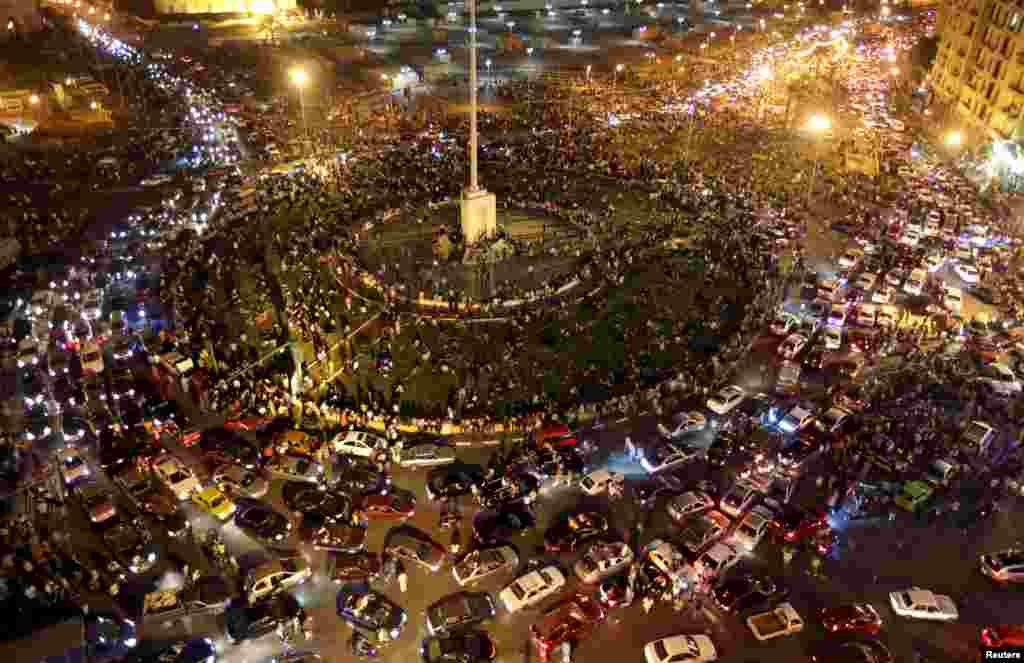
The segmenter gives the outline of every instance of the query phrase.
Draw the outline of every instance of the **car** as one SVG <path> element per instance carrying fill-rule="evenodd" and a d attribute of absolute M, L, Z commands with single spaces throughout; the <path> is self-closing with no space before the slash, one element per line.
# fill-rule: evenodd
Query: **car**
<path fill-rule="evenodd" d="M 315 514 L 328 521 L 349 520 L 352 514 L 352 498 L 345 494 L 333 491 L 322 490 L 317 486 L 308 483 L 295 481 L 287 481 L 282 484 L 281 489 L 282 500 L 287 509 L 296 515 Z"/>
<path fill-rule="evenodd" d="M 134 349 L 135 345 L 131 337 L 123 335 L 116 335 L 106 346 L 115 362 L 126 362 L 131 359 L 134 354 Z"/>
<path fill-rule="evenodd" d="M 517 552 L 513 547 L 506 545 L 473 550 L 455 563 L 452 570 L 453 576 L 460 586 L 465 586 L 495 575 L 499 575 L 509 571 L 514 571 L 518 568 L 520 560 Z"/>
<path fill-rule="evenodd" d="M 1007 364 L 1002 362 L 994 362 L 982 368 L 978 379 L 978 383 L 991 390 L 992 394 L 1004 398 L 1016 396 L 1024 390 L 1024 384 Z"/>
<path fill-rule="evenodd" d="M 214 469 L 212 475 L 213 484 L 223 493 L 231 497 L 246 497 L 254 499 L 259 499 L 265 496 L 269 488 L 269 483 L 255 471 L 246 469 L 235 464 L 227 464 Z"/>
<path fill-rule="evenodd" d="M 25 440 L 30 442 L 38 440 L 44 440 L 50 437 L 53 433 L 53 429 L 49 426 L 51 414 L 49 406 L 44 402 L 38 402 L 28 411 L 27 411 L 21 422 L 23 430 L 22 435 Z"/>
<path fill-rule="evenodd" d="M 424 663 L 489 663 L 497 658 L 497 647 L 492 638 L 485 632 L 477 630 L 464 630 L 427 637 L 422 642 L 420 648 L 420 655 Z"/>
<path fill-rule="evenodd" d="M 785 504 L 769 525 L 769 529 L 773 539 L 787 543 L 798 543 L 806 539 L 815 537 L 818 533 L 829 528 L 827 519 L 824 514 L 808 511 L 790 504 Z"/>
<path fill-rule="evenodd" d="M 913 296 L 921 296 L 927 283 L 928 275 L 925 270 L 915 269 L 911 273 L 904 284 L 903 289 L 906 294 Z"/>
<path fill-rule="evenodd" d="M 253 604 L 243 601 L 234 602 L 227 605 L 224 617 L 225 627 L 229 642 L 236 643 L 261 637 L 277 630 L 283 626 L 291 624 L 302 626 L 307 616 L 297 598 L 289 593 L 281 593 L 267 600 Z"/>
<path fill-rule="evenodd" d="M 576 563 L 573 568 L 574 572 L 581 581 L 588 584 L 595 584 L 607 577 L 614 575 L 631 564 L 634 557 L 632 550 L 629 545 L 621 542 L 614 542 L 598 541 L 592 543 L 584 554 Z"/>
<path fill-rule="evenodd" d="M 65 444 L 76 444 L 80 442 L 88 436 L 95 437 L 95 431 L 91 422 L 87 419 L 73 412 L 64 412 L 61 416 L 61 435 Z"/>
<path fill-rule="evenodd" d="M 770 577 L 761 575 L 745 574 L 728 578 L 717 584 L 712 590 L 712 595 L 717 605 L 726 612 L 740 613 L 767 610 L 786 600 L 789 594 L 789 590 Z"/>
<path fill-rule="evenodd" d="M 829 633 L 845 633 L 854 632 L 874 636 L 880 632 L 882 625 L 882 621 L 876 609 L 871 604 L 847 604 L 831 608 L 823 608 L 819 614 L 822 625 Z"/>
<path fill-rule="evenodd" d="M 530 628 L 531 636 L 539 651 L 541 660 L 548 661 L 553 653 L 565 642 L 574 646 L 584 641 L 607 616 L 606 610 L 599 602 L 584 594 L 578 594 L 560 602 L 545 612 Z"/>
<path fill-rule="evenodd" d="M 935 488 L 925 481 L 913 480 L 904 482 L 901 492 L 894 498 L 894 504 L 907 511 L 915 512 L 931 500 L 935 492 Z"/>
<path fill-rule="evenodd" d="M 583 477 L 580 481 L 580 486 L 585 495 L 594 496 L 605 493 L 610 486 L 622 480 L 622 475 L 602 468 L 593 471 Z"/>
<path fill-rule="evenodd" d="M 450 464 L 456 461 L 455 451 L 453 447 L 445 445 L 426 443 L 402 449 L 398 456 L 398 463 L 400 467 L 412 469 L 433 467 Z"/>
<path fill-rule="evenodd" d="M 147 647 L 147 652 L 134 651 L 127 656 L 126 663 L 211 663 L 217 660 L 217 649 L 213 640 L 209 638 L 193 638 L 188 640 L 172 641 L 163 640 L 152 647 Z"/>
<path fill-rule="evenodd" d="M 381 593 L 371 589 L 364 583 L 351 583 L 339 589 L 336 600 L 336 610 L 339 617 L 349 625 L 360 630 L 367 636 L 374 637 L 382 628 L 392 640 L 399 638 L 407 622 L 407 615 L 405 611 Z"/>
<path fill-rule="evenodd" d="M 794 406 L 779 422 L 778 426 L 781 431 L 786 434 L 792 434 L 802 430 L 811 424 L 814 419 L 814 414 L 807 406 L 801 405 Z"/>
<path fill-rule="evenodd" d="M 225 521 L 231 518 L 234 514 L 237 508 L 234 502 L 220 491 L 216 486 L 212 485 L 196 491 L 192 493 L 191 499 L 201 510 L 209 514 L 220 521 Z"/>
<path fill-rule="evenodd" d="M 157 561 L 158 556 L 154 548 L 150 545 L 151 537 L 148 530 L 139 528 L 126 522 L 119 522 L 103 532 L 104 543 L 117 562 L 124 568 L 137 575 L 146 573 L 153 569 Z"/>
<path fill-rule="evenodd" d="M 505 505 L 499 510 L 478 513 L 473 520 L 473 533 L 476 540 L 483 544 L 491 544 L 506 541 L 518 536 L 535 527 L 536 520 L 532 512 L 525 505 L 513 503 Z"/>
<path fill-rule="evenodd" d="M 701 491 L 689 491 L 671 498 L 666 505 L 666 512 L 673 521 L 680 525 L 689 518 L 714 508 L 715 502 L 709 495 Z"/>
<path fill-rule="evenodd" d="M 954 270 L 956 274 L 962 281 L 970 286 L 977 285 L 980 280 L 980 275 L 976 266 L 972 264 L 960 261 L 958 261 L 954 266 Z"/>
<path fill-rule="evenodd" d="M 732 385 L 724 388 L 712 397 L 708 398 L 706 404 L 707 408 L 716 414 L 723 416 L 728 414 L 743 401 L 746 396 L 746 391 L 741 387 L 737 385 Z"/>
<path fill-rule="evenodd" d="M 353 523 L 351 519 L 335 519 L 327 518 L 315 511 L 302 514 L 298 534 L 300 542 L 311 545 L 315 550 L 355 553 L 362 552 L 366 547 L 367 528 L 361 523 Z"/>
<path fill-rule="evenodd" d="M 850 308 L 849 304 L 836 303 L 831 306 L 826 324 L 826 326 L 841 328 L 845 326 Z"/>
<path fill-rule="evenodd" d="M 732 524 L 728 517 L 718 511 L 713 510 L 704 513 L 689 522 L 680 533 L 679 540 L 684 548 L 694 555 L 709 544 L 716 541 L 727 533 Z"/>
<path fill-rule="evenodd" d="M 116 502 L 112 493 L 95 480 L 89 479 L 78 482 L 74 489 L 74 493 L 88 516 L 90 521 L 95 524 L 105 523 L 117 515 Z"/>
<path fill-rule="evenodd" d="M 363 497 L 360 503 L 360 509 L 366 517 L 372 520 L 392 520 L 396 519 L 403 520 L 410 518 L 416 513 L 416 503 L 415 496 L 409 491 L 395 489 L 386 494 L 376 494 Z"/>
<path fill-rule="evenodd" d="M 95 375 L 101 373 L 105 370 L 105 365 L 100 348 L 95 341 L 90 340 L 83 344 L 80 353 L 80 361 L 83 373 L 86 375 Z"/>
<path fill-rule="evenodd" d="M 148 470 L 154 466 L 155 461 L 165 455 L 152 438 L 135 430 L 127 430 L 119 426 L 109 426 L 102 429 L 99 434 L 99 446 L 98 461 L 101 468 L 105 471 L 115 471 L 119 467 L 125 465 L 134 465 Z"/>
<path fill-rule="evenodd" d="M 73 447 L 64 447 L 58 455 L 60 470 L 66 484 L 71 485 L 91 475 L 91 471 L 85 459 L 79 450 Z"/>
<path fill-rule="evenodd" d="M 749 459 L 756 450 L 756 446 L 752 440 L 744 435 L 738 435 L 731 432 L 720 432 L 715 438 L 706 453 L 706 461 L 711 467 L 722 468 L 738 459 Z M 669 505 L 674 501 L 670 500 Z"/>
<path fill-rule="evenodd" d="M 835 434 L 841 431 L 849 420 L 853 413 L 848 409 L 838 406 L 833 406 L 816 419 L 814 423 L 816 428 L 822 433 Z"/>
<path fill-rule="evenodd" d="M 373 459 L 386 457 L 387 441 L 379 436 L 364 432 L 347 432 L 338 434 L 330 443 L 337 454 L 352 455 Z"/>
<path fill-rule="evenodd" d="M 52 350 L 48 355 L 48 372 L 51 378 L 56 378 L 59 376 L 66 376 L 70 374 L 70 360 L 68 356 L 65 352 L 57 350 Z"/>
<path fill-rule="evenodd" d="M 982 573 L 991 579 L 1001 583 L 1024 583 L 1024 550 L 1018 549 L 1008 549 L 996 553 L 984 554 L 979 557 L 979 562 Z"/>
<path fill-rule="evenodd" d="M 864 253 L 861 249 L 850 248 L 839 258 L 838 263 L 840 269 L 847 270 L 852 270 L 858 266 L 864 257 Z"/>
<path fill-rule="evenodd" d="M 730 543 L 743 550 L 750 552 L 754 550 L 768 532 L 770 524 L 774 518 L 774 514 L 767 507 L 757 506 L 747 513 L 739 523 L 730 539 Z"/>
<path fill-rule="evenodd" d="M 649 642 L 644 648 L 644 655 L 646 663 L 706 663 L 716 661 L 718 657 L 717 650 L 711 638 L 705 635 L 676 635 Z"/>
<path fill-rule="evenodd" d="M 641 466 L 651 475 L 685 465 L 700 458 L 703 452 L 700 448 L 680 442 L 659 442 L 641 449 Z"/>
<path fill-rule="evenodd" d="M 949 596 L 936 594 L 928 590 L 913 587 L 906 590 L 894 592 L 890 592 L 889 596 L 891 605 L 895 613 L 903 617 L 928 620 L 945 621 L 954 621 L 960 617 L 956 605 Z"/>
<path fill-rule="evenodd" d="M 39 366 L 40 360 L 43 350 L 36 339 L 31 336 L 26 336 L 19 341 L 18 348 L 16 354 L 16 364 L 19 369 L 29 369 Z"/>
<path fill-rule="evenodd" d="M 305 482 L 326 488 L 324 481 L 324 467 L 318 462 L 308 457 L 295 454 L 280 454 L 272 458 L 266 465 L 264 469 L 271 477 L 294 481 Z"/>
<path fill-rule="evenodd" d="M 128 651 L 136 648 L 139 644 L 138 631 L 134 622 L 130 620 L 121 618 L 113 614 L 89 612 L 84 618 L 84 642 L 98 658 L 119 658 L 129 653 Z"/>
<path fill-rule="evenodd" d="M 246 575 L 243 586 L 246 597 L 250 603 L 258 602 L 294 588 L 310 579 L 313 574 L 313 569 L 308 560 L 301 556 L 287 556 L 266 562 L 250 570 Z"/>
<path fill-rule="evenodd" d="M 1006 647 L 1024 647 L 1024 625 L 1016 624 L 1018 625 L 999 625 L 986 627 L 982 630 L 980 635 L 982 644 L 987 647 L 995 648 Z"/>
<path fill-rule="evenodd" d="M 703 413 L 693 411 L 675 415 L 673 418 L 674 427 L 670 430 L 659 424 L 659 430 L 663 436 L 673 440 L 684 436 L 702 431 L 706 429 L 708 425 L 707 417 Z"/>
<path fill-rule="evenodd" d="M 787 337 L 779 347 L 778 352 L 779 356 L 785 359 L 795 359 L 806 346 L 810 340 L 804 334 L 794 333 Z"/>
<path fill-rule="evenodd" d="M 426 610 L 426 623 L 429 634 L 433 635 L 460 630 L 469 627 L 475 626 L 494 617 L 496 612 L 492 598 L 486 593 L 461 591 L 444 597 L 429 606 Z"/>
<path fill-rule="evenodd" d="M 179 459 L 166 453 L 153 461 L 153 470 L 157 477 L 175 496 L 180 502 L 189 499 L 193 493 L 200 489 L 200 485 L 194 474 Z"/>
<path fill-rule="evenodd" d="M 536 605 L 560 591 L 566 585 L 566 578 L 557 567 L 552 565 L 526 574 L 518 578 L 499 592 L 499 597 L 508 612 L 514 613 Z"/>
<path fill-rule="evenodd" d="M 375 467 L 370 467 L 363 463 L 343 464 L 332 472 L 328 483 L 335 489 L 356 497 L 368 495 L 385 493 L 390 490 L 392 483 L 390 476 Z M 362 458 L 354 456 L 341 458 L 349 458 L 363 460 Z"/>
<path fill-rule="evenodd" d="M 459 462 L 435 468 L 429 471 L 426 483 L 426 494 L 430 500 L 439 500 L 457 498 L 470 493 L 473 486 L 483 479 L 484 473 L 482 466 Z"/>
<path fill-rule="evenodd" d="M 717 541 L 698 557 L 693 566 L 695 577 L 705 580 L 713 579 L 721 576 L 741 559 L 743 553 L 734 546 L 722 541 Z"/>
<path fill-rule="evenodd" d="M 336 584 L 345 584 L 355 582 L 370 582 L 379 578 L 384 566 L 380 554 L 365 552 L 346 552 L 328 551 L 326 556 L 325 575 L 328 580 Z"/>
<path fill-rule="evenodd" d="M 234 522 L 237 527 L 250 537 L 259 542 L 271 547 L 281 547 L 286 545 L 292 526 L 287 517 L 279 513 L 267 504 L 254 500 L 240 500 L 236 502 L 237 508 L 234 517 Z"/>
<path fill-rule="evenodd" d="M 883 305 L 887 305 L 891 304 L 896 291 L 890 285 L 883 285 L 876 290 L 872 295 L 871 301 L 876 304 Z"/>
<path fill-rule="evenodd" d="M 260 450 L 246 439 L 228 428 L 221 427 L 204 430 L 200 435 L 198 446 L 208 464 L 215 467 L 227 464 L 237 464 L 249 470 L 254 470 L 258 468 L 263 460 Z"/>
<path fill-rule="evenodd" d="M 734 518 L 738 517 L 753 505 L 759 495 L 759 487 L 750 481 L 740 479 L 723 496 L 719 503 L 719 507 L 723 513 Z"/>
<path fill-rule="evenodd" d="M 609 519 L 600 513 L 589 511 L 581 511 L 566 514 L 557 519 L 555 523 L 544 532 L 544 548 L 550 552 L 562 552 L 575 551 L 588 541 L 603 535 L 610 529 Z"/>
<path fill-rule="evenodd" d="M 859 639 L 846 641 L 826 641 L 814 647 L 809 660 L 813 663 L 895 663 L 896 660 L 886 645 L 876 639 Z M 920 661 L 930 660 L 921 656 Z"/>
<path fill-rule="evenodd" d="M 447 560 L 445 549 L 439 544 L 431 539 L 426 533 L 411 527 L 403 525 L 392 529 L 386 534 L 384 549 L 385 553 L 410 562 L 430 572 L 435 573 L 441 569 Z"/>

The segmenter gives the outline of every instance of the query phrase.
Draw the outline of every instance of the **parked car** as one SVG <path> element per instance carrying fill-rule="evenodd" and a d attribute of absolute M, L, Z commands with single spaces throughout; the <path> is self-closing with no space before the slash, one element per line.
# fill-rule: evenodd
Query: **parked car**
<path fill-rule="evenodd" d="M 117 514 L 116 502 L 112 493 L 106 488 L 95 480 L 85 480 L 77 483 L 74 489 L 74 493 L 90 521 L 95 524 L 107 522 Z"/>
<path fill-rule="evenodd" d="M 398 463 L 400 467 L 412 469 L 433 467 L 450 464 L 456 461 L 455 449 L 450 446 L 426 443 L 417 445 L 407 448 L 403 448 L 398 458 Z"/>
<path fill-rule="evenodd" d="M 575 596 L 560 602 L 545 612 L 530 628 L 531 635 L 538 648 L 542 661 L 547 661 L 563 642 L 567 642 L 573 647 L 584 641 L 606 617 L 607 613 L 603 606 L 591 597 L 584 594 L 576 594 Z"/>
<path fill-rule="evenodd" d="M 578 578 L 583 582 L 589 584 L 595 584 L 608 577 L 617 573 L 628 566 L 633 562 L 633 553 L 630 546 L 621 542 L 612 542 L 598 541 L 591 544 L 585 553 L 574 566 L 574 570 Z"/>
<path fill-rule="evenodd" d="M 689 491 L 670 499 L 666 506 L 666 510 L 671 519 L 677 524 L 681 525 L 690 517 L 701 514 L 714 508 L 715 502 L 709 495 L 700 491 Z"/>
<path fill-rule="evenodd" d="M 399 638 L 407 622 L 407 615 L 405 611 L 381 593 L 371 589 L 364 583 L 352 583 L 342 587 L 337 594 L 336 605 L 337 614 L 342 620 L 372 638 L 383 628 L 391 639 Z"/>
<path fill-rule="evenodd" d="M 477 514 L 473 520 L 473 531 L 474 537 L 479 543 L 487 544 L 510 540 L 536 526 L 536 520 L 529 508 L 521 504 L 509 504 L 496 511 L 487 511 Z"/>
<path fill-rule="evenodd" d="M 433 636 L 442 633 L 454 631 L 474 626 L 493 618 L 495 614 L 495 608 L 492 598 L 486 593 L 461 591 L 444 597 L 429 606 L 426 611 L 426 621 L 429 634 Z"/>
<path fill-rule="evenodd" d="M 495 660 L 497 656 L 497 648 L 492 638 L 485 632 L 477 630 L 464 630 L 428 637 L 421 642 L 420 653 L 423 663 L 488 663 Z"/>
<path fill-rule="evenodd" d="M 254 500 L 240 500 L 237 504 L 237 510 L 234 516 L 234 522 L 239 529 L 258 542 L 271 547 L 279 548 L 285 546 L 293 526 L 287 518 L 268 505 Z"/>
<path fill-rule="evenodd" d="M 390 529 L 385 539 L 384 552 L 412 563 L 430 572 L 436 572 L 440 570 L 447 560 L 445 549 L 426 534 L 414 528 L 405 525 Z"/>
<path fill-rule="evenodd" d="M 262 564 L 250 570 L 246 576 L 244 583 L 244 591 L 250 603 L 254 603 L 294 588 L 310 579 L 313 574 L 312 565 L 302 556 L 289 556 L 279 558 Z"/>
<path fill-rule="evenodd" d="M 366 552 L 341 552 L 329 551 L 326 556 L 325 574 L 326 578 L 336 584 L 344 584 L 356 582 L 369 582 L 378 578 L 382 572 L 383 564 L 379 554 Z"/>
<path fill-rule="evenodd" d="M 820 617 L 822 624 L 826 630 L 832 633 L 845 632 L 853 632 L 870 635 L 877 635 L 882 626 L 882 621 L 874 607 L 869 604 L 848 604 L 831 608 L 825 608 L 821 610 Z"/>
<path fill-rule="evenodd" d="M 690 520 L 680 533 L 679 540 L 683 547 L 692 553 L 695 554 L 707 545 L 716 541 L 725 535 L 731 526 L 731 520 L 720 512 L 714 510 L 703 513 L 698 517 Z"/>
<path fill-rule="evenodd" d="M 198 490 L 200 485 L 194 474 L 177 458 L 168 454 L 153 460 L 153 469 L 157 477 L 175 496 L 180 502 L 190 498 L 192 494 Z"/>
<path fill-rule="evenodd" d="M 221 492 L 232 497 L 246 497 L 254 499 L 259 499 L 265 496 L 269 488 L 269 483 L 254 470 L 248 470 L 235 464 L 229 464 L 218 467 L 214 471 L 212 477 L 213 482 Z"/>
<path fill-rule="evenodd" d="M 741 613 L 745 612 L 765 610 L 785 600 L 789 594 L 789 589 L 781 585 L 774 579 L 766 576 L 750 574 L 746 574 L 728 578 L 716 585 L 712 592 L 715 601 L 719 607 L 728 612 Z"/>
<path fill-rule="evenodd" d="M 295 454 L 279 454 L 274 457 L 266 464 L 265 469 L 272 477 L 293 481 L 298 481 L 318 485 L 326 488 L 324 481 L 324 467 L 318 462 L 308 457 Z"/>
<path fill-rule="evenodd" d="M 544 541 L 545 549 L 551 552 L 575 551 L 584 543 L 603 534 L 609 530 L 610 524 L 605 516 L 597 512 L 581 511 L 566 514 L 560 517 L 544 534 Z"/>
<path fill-rule="evenodd" d="M 465 586 L 493 576 L 515 571 L 518 567 L 520 561 L 519 556 L 515 549 L 508 545 L 473 550 L 455 563 L 452 570 L 453 576 L 460 586 Z"/>
<path fill-rule="evenodd" d="M 711 638 L 705 635 L 675 635 L 650 642 L 644 648 L 645 663 L 674 663 L 678 662 L 695 663 L 706 663 L 716 661 L 718 657 L 717 651 Z"/>
<path fill-rule="evenodd" d="M 959 616 L 957 608 L 952 599 L 948 596 L 936 594 L 928 590 L 914 587 L 903 591 L 890 592 L 890 603 L 895 613 L 904 617 L 919 619 L 942 621 L 955 621 Z"/>
<path fill-rule="evenodd" d="M 739 405 L 746 396 L 746 391 L 737 385 L 731 385 L 723 389 L 716 394 L 708 399 L 706 405 L 711 411 L 723 416 L 729 414 L 733 409 Z"/>
<path fill-rule="evenodd" d="M 509 613 L 514 613 L 536 605 L 560 591 L 566 585 L 566 579 L 560 570 L 554 566 L 548 566 L 519 577 L 499 593 L 500 598 Z"/>
<path fill-rule="evenodd" d="M 416 503 L 414 495 L 408 491 L 394 489 L 386 494 L 377 494 L 365 496 L 360 503 L 361 510 L 366 517 L 372 520 L 404 520 L 412 517 L 416 509 Z"/>
<path fill-rule="evenodd" d="M 1016 549 L 1010 549 L 994 553 L 981 555 L 979 559 L 981 572 L 993 580 L 1002 583 L 1024 583 L 1024 550 Z"/>

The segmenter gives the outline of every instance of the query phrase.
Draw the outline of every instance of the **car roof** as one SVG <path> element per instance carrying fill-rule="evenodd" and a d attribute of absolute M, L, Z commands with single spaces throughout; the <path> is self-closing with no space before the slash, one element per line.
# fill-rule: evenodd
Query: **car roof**
<path fill-rule="evenodd" d="M 909 596 L 913 604 L 924 606 L 937 606 L 936 596 L 931 591 L 916 589 L 911 589 L 906 592 Z"/>

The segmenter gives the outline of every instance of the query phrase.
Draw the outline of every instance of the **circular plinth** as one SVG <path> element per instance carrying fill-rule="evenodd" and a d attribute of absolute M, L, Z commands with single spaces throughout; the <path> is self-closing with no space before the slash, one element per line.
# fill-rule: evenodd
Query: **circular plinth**
<path fill-rule="evenodd" d="M 498 209 L 498 237 L 466 248 L 459 235 L 459 210 L 457 205 L 451 204 L 432 209 L 423 209 L 414 214 L 397 213 L 375 222 L 368 228 L 360 245 L 360 258 L 364 267 L 375 274 L 382 284 L 404 283 L 407 292 L 420 298 L 444 299 L 448 292 L 458 292 L 474 302 L 521 298 L 553 286 L 556 290 L 571 280 L 585 262 L 586 249 L 582 232 L 572 224 L 542 210 Z"/>

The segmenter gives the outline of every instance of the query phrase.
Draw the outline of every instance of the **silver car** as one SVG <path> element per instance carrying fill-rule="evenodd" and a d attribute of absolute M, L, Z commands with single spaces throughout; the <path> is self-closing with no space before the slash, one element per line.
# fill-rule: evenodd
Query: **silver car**
<path fill-rule="evenodd" d="M 213 481 L 221 492 L 233 498 L 242 497 L 257 499 L 264 497 L 268 493 L 269 484 L 261 475 L 240 466 L 228 464 L 217 468 L 213 475 Z"/>
<path fill-rule="evenodd" d="M 455 564 L 452 570 L 453 576 L 460 586 L 465 586 L 504 572 L 514 572 L 519 564 L 519 557 L 514 548 L 509 545 L 489 548 L 479 549 L 468 554 Z"/>
<path fill-rule="evenodd" d="M 456 461 L 454 448 L 433 444 L 420 444 L 400 451 L 398 463 L 401 467 L 410 468 L 431 467 L 450 464 Z"/>
<path fill-rule="evenodd" d="M 321 483 L 324 477 L 324 468 L 320 463 L 307 457 L 287 454 L 277 456 L 265 467 L 272 476 L 289 480 L 311 483 Z"/>

